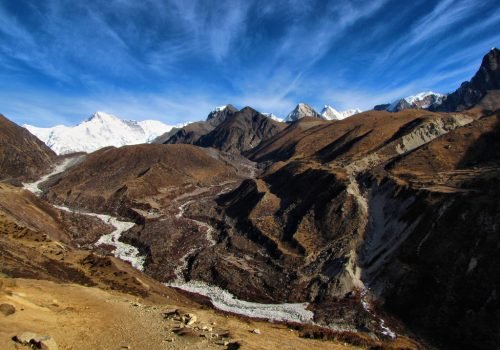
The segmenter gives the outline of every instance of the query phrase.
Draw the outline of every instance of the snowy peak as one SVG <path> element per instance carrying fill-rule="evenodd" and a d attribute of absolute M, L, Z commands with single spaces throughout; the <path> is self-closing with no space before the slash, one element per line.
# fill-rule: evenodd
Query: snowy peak
<path fill-rule="evenodd" d="M 394 101 L 387 109 L 387 111 L 392 112 L 396 112 L 407 109 L 426 109 L 433 105 L 438 105 L 442 103 L 446 95 L 441 94 L 430 91 L 425 91 L 427 92 L 422 92 L 415 95 L 409 96 L 399 100 Z"/>
<path fill-rule="evenodd" d="M 24 125 L 25 128 L 41 140 L 55 152 L 58 154 L 67 154 L 77 152 L 85 152 L 89 153 L 104 147 L 112 146 L 119 147 L 126 145 L 145 143 L 150 142 L 158 136 L 171 130 L 172 126 L 167 125 L 161 122 L 152 120 L 138 121 L 123 120 L 113 115 L 103 112 L 97 112 L 88 119 L 73 127 L 61 125 L 50 128 L 40 128 L 29 125 Z"/>
<path fill-rule="evenodd" d="M 113 122 L 120 121 L 120 119 L 119 118 L 115 116 L 101 111 L 97 111 L 90 117 L 85 121 L 82 123 L 89 122 L 104 122 L 109 121 Z"/>
<path fill-rule="evenodd" d="M 287 117 L 285 118 L 285 122 L 293 122 L 305 117 L 316 117 L 314 118 L 324 119 L 320 114 L 315 111 L 312 107 L 307 104 L 303 103 L 299 103 L 294 109 L 293 111 L 289 113 Z"/>
<path fill-rule="evenodd" d="M 226 120 L 228 116 L 232 115 L 237 112 L 239 112 L 237 108 L 230 104 L 218 107 L 211 111 L 207 117 L 206 121 L 214 127 L 218 126 L 219 125 Z"/>
<path fill-rule="evenodd" d="M 349 117 L 356 114 L 361 113 L 361 109 L 350 109 L 343 111 L 338 111 L 334 108 L 328 105 L 325 105 L 321 112 L 321 115 L 324 119 L 329 120 L 341 120 Z"/>
<path fill-rule="evenodd" d="M 321 112 L 321 115 L 325 118 L 323 119 L 332 120 L 338 120 L 339 118 L 340 113 L 335 109 L 332 107 L 328 105 L 325 105 Z"/>
<path fill-rule="evenodd" d="M 281 118 L 280 118 L 274 114 L 272 113 L 260 113 L 263 115 L 275 121 L 279 122 L 283 122 L 285 120 Z"/>

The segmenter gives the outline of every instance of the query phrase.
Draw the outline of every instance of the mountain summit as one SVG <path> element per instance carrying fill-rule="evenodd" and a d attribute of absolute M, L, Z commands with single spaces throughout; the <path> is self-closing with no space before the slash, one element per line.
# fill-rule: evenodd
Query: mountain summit
<path fill-rule="evenodd" d="M 324 119 L 329 120 L 341 120 L 349 117 L 356 114 L 361 113 L 361 109 L 350 109 L 343 111 L 338 111 L 334 108 L 328 105 L 325 105 L 321 112 L 321 115 Z"/>
<path fill-rule="evenodd" d="M 310 106 L 307 104 L 303 103 L 299 103 L 294 109 L 293 111 L 289 113 L 287 117 L 285 119 L 286 122 L 293 122 L 305 117 L 313 117 L 323 119 L 323 117 L 318 113 Z"/>
<path fill-rule="evenodd" d="M 97 112 L 85 121 L 73 127 L 61 125 L 49 128 L 40 128 L 29 125 L 24 125 L 24 127 L 41 140 L 58 154 L 67 154 L 77 152 L 85 152 L 89 153 L 101 148 L 109 146 L 113 146 L 118 147 L 126 145 L 145 143 L 150 142 L 158 136 L 172 129 L 172 127 L 161 122 L 152 120 L 138 121 L 123 120 L 113 115 L 102 112 Z"/>
<path fill-rule="evenodd" d="M 472 107 L 478 103 L 483 98 L 487 95 L 488 91 L 500 89 L 500 50 L 497 48 L 492 48 L 483 58 L 481 65 L 479 69 L 470 81 L 463 82 L 457 90 L 445 98 L 442 104 L 438 105 L 434 105 L 430 108 L 437 111 L 461 111 Z"/>

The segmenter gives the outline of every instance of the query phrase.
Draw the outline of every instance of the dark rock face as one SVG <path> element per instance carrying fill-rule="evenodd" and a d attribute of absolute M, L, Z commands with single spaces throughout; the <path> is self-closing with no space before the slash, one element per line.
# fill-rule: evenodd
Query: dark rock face
<path fill-rule="evenodd" d="M 21 180 L 35 180 L 44 173 L 48 171 L 53 164 L 57 156 L 54 152 L 41 141 L 25 129 L 17 125 L 0 114 L 0 179 L 6 179 L 13 178 Z"/>
<path fill-rule="evenodd" d="M 249 107 L 246 107 L 238 112 L 229 116 L 211 132 L 201 137 L 195 144 L 202 147 L 212 147 L 226 152 L 239 153 L 249 150 L 257 146 L 261 142 L 270 138 L 276 134 L 285 127 L 282 123 L 277 122 L 265 116 Z"/>
<path fill-rule="evenodd" d="M 229 104 L 223 108 L 216 109 L 209 114 L 206 121 L 203 121 L 192 123 L 180 129 L 172 130 L 168 133 L 157 138 L 154 143 L 175 144 L 194 144 L 202 137 L 224 122 L 228 117 L 234 115 L 238 110 L 233 106 Z"/>
<path fill-rule="evenodd" d="M 404 110 L 413 108 L 411 107 L 413 106 L 404 99 L 400 99 L 397 104 L 392 107 L 391 112 L 398 112 Z"/>
<path fill-rule="evenodd" d="M 237 108 L 230 104 L 225 106 L 225 107 L 221 109 L 217 109 L 211 112 L 208 116 L 206 120 L 208 123 L 214 127 L 216 127 L 220 125 L 227 119 L 231 116 L 238 112 Z"/>
<path fill-rule="evenodd" d="M 483 59 L 481 65 L 478 71 L 470 81 L 462 83 L 462 85 L 453 93 L 447 96 L 441 105 L 432 106 L 431 110 L 442 111 L 446 111 L 450 112 L 455 111 L 462 111 L 470 108 L 477 104 L 486 94 L 490 90 L 496 90 L 500 89 L 500 50 L 494 47 Z"/>
<path fill-rule="evenodd" d="M 382 111 L 387 110 L 387 108 L 392 104 L 381 104 L 374 106 L 374 108 L 373 109 L 377 111 Z"/>

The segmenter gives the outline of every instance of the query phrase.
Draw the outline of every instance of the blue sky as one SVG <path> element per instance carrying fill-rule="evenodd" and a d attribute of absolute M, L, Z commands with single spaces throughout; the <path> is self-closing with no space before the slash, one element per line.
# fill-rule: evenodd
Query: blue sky
<path fill-rule="evenodd" d="M 416 1 L 386 0 L 355 1 L 257 0 L 85 0 L 0 0 L 0 112 L 16 122 L 44 126 L 59 124 L 75 124 L 99 109 L 129 119 L 156 119 L 171 123 L 203 119 L 214 106 L 231 103 L 240 108 L 249 105 L 261 111 L 284 116 L 299 102 L 306 102 L 320 110 L 325 103 L 341 109 L 358 107 L 364 109 L 424 90 L 450 92 L 472 76 L 479 66 L 482 57 L 491 47 L 500 46 L 500 7 L 497 0 L 424 0 Z"/>

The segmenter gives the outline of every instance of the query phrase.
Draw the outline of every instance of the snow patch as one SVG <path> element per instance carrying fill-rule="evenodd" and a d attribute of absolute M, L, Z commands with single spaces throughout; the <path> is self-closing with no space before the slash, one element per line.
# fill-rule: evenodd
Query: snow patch
<path fill-rule="evenodd" d="M 267 117 L 275 121 L 282 122 L 285 120 L 282 118 L 277 117 L 275 114 L 271 113 L 260 113 Z"/>
<path fill-rule="evenodd" d="M 75 163 L 75 158 L 69 158 L 58 164 L 57 164 L 53 170 L 36 181 L 31 183 L 23 183 L 23 188 L 35 194 L 35 195 L 39 195 L 43 192 L 42 191 L 39 187 L 42 183 L 46 181 L 51 177 L 55 175 L 63 172 L 71 165 Z"/>
<path fill-rule="evenodd" d="M 391 330 L 385 323 L 385 320 L 379 317 L 374 313 L 370 304 L 367 299 L 368 293 L 367 289 L 363 289 L 361 293 L 361 302 L 364 309 L 371 315 L 375 318 L 379 320 L 379 326 L 381 330 L 381 333 L 391 338 L 391 339 L 395 339 L 396 337 L 396 333 Z"/>
<path fill-rule="evenodd" d="M 136 224 L 132 222 L 122 221 L 109 215 L 86 212 L 73 210 L 65 206 L 53 205 L 55 207 L 61 210 L 72 213 L 77 213 L 81 215 L 96 217 L 105 223 L 112 225 L 115 229 L 114 231 L 108 234 L 101 236 L 98 241 L 94 244 L 95 246 L 108 245 L 114 247 L 113 254 L 115 257 L 128 262 L 135 268 L 141 271 L 144 271 L 145 256 L 141 256 L 139 250 L 134 246 L 124 243 L 119 240 L 121 238 L 121 234 L 133 227 Z"/>

